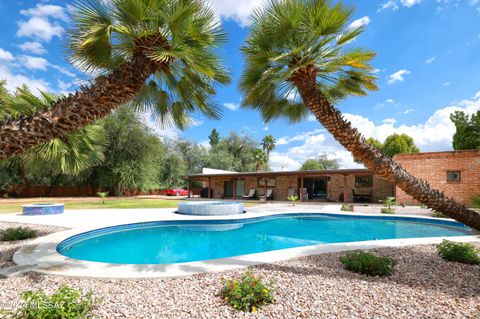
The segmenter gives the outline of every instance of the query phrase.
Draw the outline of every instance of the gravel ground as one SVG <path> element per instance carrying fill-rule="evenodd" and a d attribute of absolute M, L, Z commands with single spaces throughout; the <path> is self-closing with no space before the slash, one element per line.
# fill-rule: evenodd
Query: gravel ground
<path fill-rule="evenodd" d="M 480 318 L 480 267 L 443 261 L 437 254 L 434 245 L 425 245 L 402 248 L 379 249 L 376 253 L 394 258 L 398 261 L 395 274 L 387 278 L 372 278 L 351 273 L 343 269 L 338 260 L 342 253 L 335 253 L 299 258 L 277 263 L 252 267 L 253 273 L 268 281 L 274 280 L 276 302 L 261 309 L 256 314 L 236 313 L 218 296 L 224 279 L 243 274 L 245 270 L 195 275 L 177 279 L 133 280 L 104 280 L 82 279 L 42 275 L 31 273 L 12 278 L 0 280 L 0 306 L 17 301 L 20 293 L 26 290 L 43 289 L 50 293 L 65 282 L 76 288 L 90 289 L 105 299 L 96 311 L 100 318 L 281 318 Z M 0 268 L 11 264 L 10 258 L 13 251 L 26 243 L 0 243 Z M 45 233 L 61 230 L 53 227 L 34 226 Z M 4 223 L 0 223 L 0 229 L 7 227 Z"/>

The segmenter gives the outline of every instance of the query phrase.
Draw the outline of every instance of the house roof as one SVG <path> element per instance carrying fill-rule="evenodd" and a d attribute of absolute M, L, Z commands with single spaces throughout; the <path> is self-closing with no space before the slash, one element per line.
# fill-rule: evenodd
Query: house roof
<path fill-rule="evenodd" d="M 187 175 L 187 178 L 191 179 L 215 177 L 245 177 L 249 176 L 260 177 L 265 177 L 288 176 L 294 175 L 301 176 L 314 176 L 337 175 L 343 175 L 358 174 L 367 175 L 374 174 L 374 171 L 366 169 L 330 169 L 326 170 L 322 170 L 300 171 L 283 171 L 261 172 L 235 172 L 231 173 L 197 174 L 193 174 Z"/>

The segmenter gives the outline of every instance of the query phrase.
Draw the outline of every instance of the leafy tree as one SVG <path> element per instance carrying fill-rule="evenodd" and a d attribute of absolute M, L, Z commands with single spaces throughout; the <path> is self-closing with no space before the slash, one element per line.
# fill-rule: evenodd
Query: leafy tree
<path fill-rule="evenodd" d="M 186 171 L 190 174 L 195 173 L 200 173 L 204 165 L 203 161 L 204 155 L 206 150 L 197 144 L 185 139 L 178 139 L 175 144 L 175 148 L 180 155 L 186 167 Z"/>
<path fill-rule="evenodd" d="M 69 134 L 106 116 L 119 106 L 131 101 L 131 106 L 150 113 L 158 123 L 174 124 L 181 128 L 188 126 L 191 114 L 198 110 L 211 119 L 220 117 L 221 107 L 210 99 L 215 94 L 217 85 L 229 83 L 229 77 L 220 60 L 217 48 L 226 38 L 219 21 L 204 0 L 110 0 L 80 0 L 73 3 L 73 27 L 69 30 L 67 40 L 68 60 L 82 70 L 100 75 L 87 86 L 80 87 L 79 91 L 51 103 L 49 110 L 42 110 L 24 118 L 13 116 L 0 120 L 0 160 L 24 152 L 29 148 Z"/>
<path fill-rule="evenodd" d="M 383 143 L 378 140 L 372 137 L 371 137 L 367 139 L 366 138 L 366 143 L 372 146 L 381 151 L 383 150 Z"/>
<path fill-rule="evenodd" d="M 220 136 L 216 128 L 214 128 L 209 136 L 209 143 L 212 148 L 218 145 L 220 141 Z"/>
<path fill-rule="evenodd" d="M 303 163 L 303 164 L 300 169 L 305 171 L 312 170 L 322 170 L 333 169 L 337 169 L 340 167 L 339 166 L 338 162 L 334 159 L 328 159 L 328 157 L 326 154 L 322 154 L 316 159 L 309 159 Z"/>
<path fill-rule="evenodd" d="M 395 133 L 387 137 L 381 149 L 383 154 L 391 158 L 396 154 L 411 153 L 419 153 L 419 148 L 415 144 L 413 138 L 404 133 L 400 135 Z"/>
<path fill-rule="evenodd" d="M 451 120 L 455 125 L 456 131 L 453 137 L 453 141 L 452 145 L 454 150 L 480 149 L 480 110 L 473 114 L 470 117 L 462 111 L 456 111 L 449 116 Z"/>
<path fill-rule="evenodd" d="M 99 186 L 106 187 L 113 190 L 114 195 L 120 195 L 125 191 L 131 189 L 138 189 L 145 190 L 159 188 L 160 167 L 163 165 L 164 155 L 166 152 L 165 148 L 157 136 L 153 135 L 145 124 L 143 124 L 132 110 L 126 107 L 121 107 L 106 118 L 104 126 L 106 131 L 107 141 L 105 152 L 105 160 L 100 166 L 96 168 L 92 177 Z"/>
<path fill-rule="evenodd" d="M 365 30 L 363 25 L 351 26 L 351 20 L 354 10 L 341 2 L 334 4 L 326 0 L 270 0 L 264 8 L 255 12 L 249 34 L 242 49 L 247 63 L 240 82 L 240 88 L 244 96 L 242 106 L 258 110 L 266 122 L 284 117 L 294 122 L 304 120 L 311 112 L 333 137 L 367 167 L 386 179 L 395 183 L 408 194 L 432 208 L 475 228 L 480 230 L 480 214 L 457 203 L 410 174 L 399 165 L 367 143 L 364 137 L 346 120 L 335 106 L 347 97 L 366 95 L 368 91 L 377 89 L 375 76 L 370 61 L 375 57 L 375 52 L 356 47 L 354 41 Z"/>

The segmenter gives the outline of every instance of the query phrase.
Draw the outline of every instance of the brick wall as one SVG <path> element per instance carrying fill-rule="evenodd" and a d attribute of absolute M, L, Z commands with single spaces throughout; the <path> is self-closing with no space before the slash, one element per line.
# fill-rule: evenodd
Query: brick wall
<path fill-rule="evenodd" d="M 395 156 L 395 160 L 399 162 L 409 173 L 421 179 L 427 180 L 432 187 L 444 191 L 445 195 L 453 198 L 459 202 L 467 205 L 471 205 L 471 196 L 474 194 L 480 194 L 480 150 L 468 150 L 466 151 L 438 152 L 411 154 L 400 154 Z M 397 187 L 396 192 L 397 201 L 401 202 L 419 204 Z M 447 181 L 447 171 L 461 171 L 461 181 Z"/>
<path fill-rule="evenodd" d="M 272 187 L 274 200 L 287 200 L 290 187 L 294 190 L 294 193 L 298 195 L 299 191 L 298 176 L 294 175 L 286 175 L 284 176 L 276 176 L 276 186 Z M 380 177 L 374 176 L 373 182 L 372 201 L 377 202 L 384 199 L 389 196 L 394 196 L 394 186 Z M 340 174 L 332 174 L 327 185 L 328 199 L 331 201 L 339 201 L 344 192 L 344 176 Z M 224 182 L 231 180 L 231 177 L 212 177 L 211 183 L 211 187 L 213 191 L 212 198 L 222 198 L 224 193 Z M 245 181 L 244 194 L 248 194 L 250 189 L 257 189 L 257 195 L 264 195 L 264 187 L 258 187 L 258 178 L 253 176 L 242 177 Z M 355 175 L 352 174 L 347 176 L 347 202 L 353 201 L 352 188 L 357 192 L 370 192 L 371 188 L 355 188 Z"/>

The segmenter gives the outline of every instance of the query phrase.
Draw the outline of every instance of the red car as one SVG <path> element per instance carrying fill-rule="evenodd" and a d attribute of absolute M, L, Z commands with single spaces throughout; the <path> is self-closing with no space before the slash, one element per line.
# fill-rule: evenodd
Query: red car
<path fill-rule="evenodd" d="M 188 196 L 188 192 L 187 190 L 174 188 L 175 189 L 169 189 L 165 190 L 165 195 L 170 196 Z"/>

